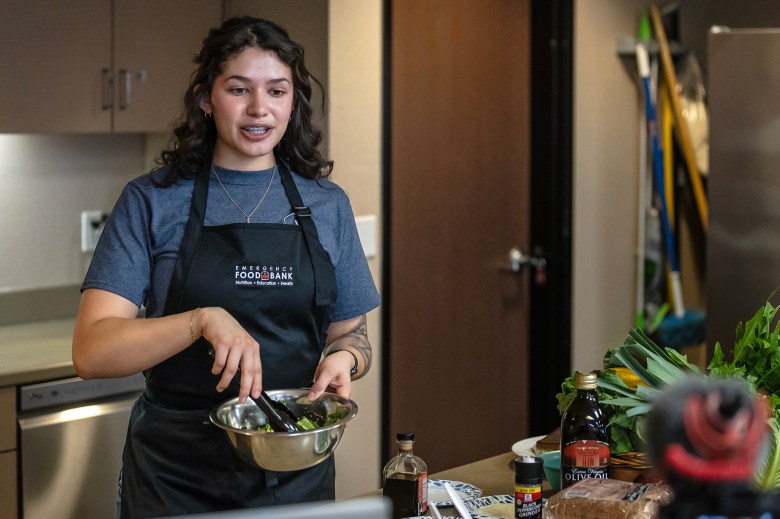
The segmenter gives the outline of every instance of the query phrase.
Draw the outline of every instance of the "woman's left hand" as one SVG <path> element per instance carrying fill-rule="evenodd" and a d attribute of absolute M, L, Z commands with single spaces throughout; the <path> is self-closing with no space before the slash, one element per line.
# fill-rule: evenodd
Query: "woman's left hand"
<path fill-rule="evenodd" d="M 339 395 L 347 398 L 351 396 L 351 381 L 362 377 L 367 373 L 371 364 L 372 354 L 371 346 L 368 340 L 365 314 L 354 318 L 331 323 L 328 328 L 323 360 L 317 367 L 311 389 L 308 396 L 311 401 L 318 399 L 326 390 L 334 391 Z M 352 371 L 354 367 L 358 368 L 353 375 Z"/>
<path fill-rule="evenodd" d="M 326 390 L 330 390 L 343 397 L 347 398 L 351 398 L 351 371 L 354 365 L 354 358 L 348 351 L 339 351 L 327 356 L 318 365 L 308 398 L 313 401 L 319 398 Z"/>

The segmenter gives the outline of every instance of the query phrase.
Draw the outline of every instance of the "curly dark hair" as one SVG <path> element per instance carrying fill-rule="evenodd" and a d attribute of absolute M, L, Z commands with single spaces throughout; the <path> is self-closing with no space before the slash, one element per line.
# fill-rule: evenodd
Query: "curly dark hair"
<path fill-rule="evenodd" d="M 213 159 L 213 148 L 218 134 L 213 118 L 207 118 L 200 107 L 200 102 L 210 95 L 215 80 L 222 72 L 222 65 L 231 57 L 248 47 L 255 47 L 272 52 L 291 69 L 293 84 L 293 113 L 286 132 L 274 150 L 275 156 L 287 162 L 293 170 L 302 175 L 313 179 L 326 178 L 332 172 L 333 162 L 324 159 L 317 148 L 323 137 L 322 131 L 312 122 L 312 82 L 317 84 L 321 93 L 321 101 L 324 110 L 326 101 L 323 85 L 305 68 L 303 47 L 290 39 L 286 30 L 267 20 L 247 16 L 227 19 L 219 27 L 211 29 L 203 42 L 201 52 L 193 59 L 197 67 L 185 94 L 183 114 L 173 131 L 171 147 L 161 152 L 158 163 L 171 166 L 161 185 L 171 185 L 181 178 L 194 178 L 208 173 Z"/>

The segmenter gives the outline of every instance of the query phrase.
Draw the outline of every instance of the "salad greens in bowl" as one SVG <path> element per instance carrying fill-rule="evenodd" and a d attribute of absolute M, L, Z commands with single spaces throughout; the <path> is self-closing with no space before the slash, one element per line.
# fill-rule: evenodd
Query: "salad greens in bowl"
<path fill-rule="evenodd" d="M 276 432 L 267 430 L 267 417 L 258 407 L 248 403 L 241 404 L 237 397 L 223 402 L 210 411 L 210 421 L 225 432 L 229 441 L 240 457 L 254 466 L 268 470 L 279 471 L 299 470 L 317 465 L 329 457 L 338 446 L 348 422 L 354 418 L 358 410 L 357 404 L 352 400 L 328 392 L 315 402 L 308 399 L 308 389 L 290 389 L 286 390 L 271 390 L 267 392 L 270 398 L 285 405 L 298 419 L 298 427 L 304 430 L 296 432 Z"/>

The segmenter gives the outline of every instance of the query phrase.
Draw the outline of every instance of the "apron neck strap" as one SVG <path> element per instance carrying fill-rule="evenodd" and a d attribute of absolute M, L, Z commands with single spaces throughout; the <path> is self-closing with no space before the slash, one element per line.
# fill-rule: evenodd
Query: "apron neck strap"
<path fill-rule="evenodd" d="M 195 178 L 189 216 L 176 264 L 173 271 L 165 306 L 165 316 L 180 312 L 181 301 L 184 283 L 192 261 L 192 253 L 199 238 L 205 215 L 210 173 L 208 171 Z"/>
<path fill-rule="evenodd" d="M 315 305 L 320 306 L 326 306 L 335 302 L 336 292 L 335 283 L 324 283 L 323 280 L 328 279 L 325 269 L 332 268 L 330 260 L 321 244 L 310 208 L 305 205 L 295 184 L 290 171 L 284 161 L 278 161 L 278 168 L 283 186 L 299 224 L 303 230 L 305 240 L 312 262 L 315 280 Z"/>

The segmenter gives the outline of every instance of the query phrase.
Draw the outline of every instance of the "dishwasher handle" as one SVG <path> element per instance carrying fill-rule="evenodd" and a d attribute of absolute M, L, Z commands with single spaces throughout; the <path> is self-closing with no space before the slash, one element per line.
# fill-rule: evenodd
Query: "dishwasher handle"
<path fill-rule="evenodd" d="M 145 387 L 145 379 L 143 374 L 139 373 L 131 376 L 118 378 L 85 380 L 78 377 L 74 377 L 24 386 L 19 387 L 19 411 L 23 412 L 85 402 L 132 393 L 139 394 Z"/>
<path fill-rule="evenodd" d="M 24 412 L 20 412 L 17 417 L 20 431 L 23 436 L 36 429 L 49 429 L 55 426 L 59 426 L 90 419 L 105 419 L 116 416 L 123 416 L 123 424 L 127 421 L 126 417 L 137 399 L 137 395 L 127 395 L 123 397 L 99 402 L 78 404 L 56 410 L 40 410 Z"/>

